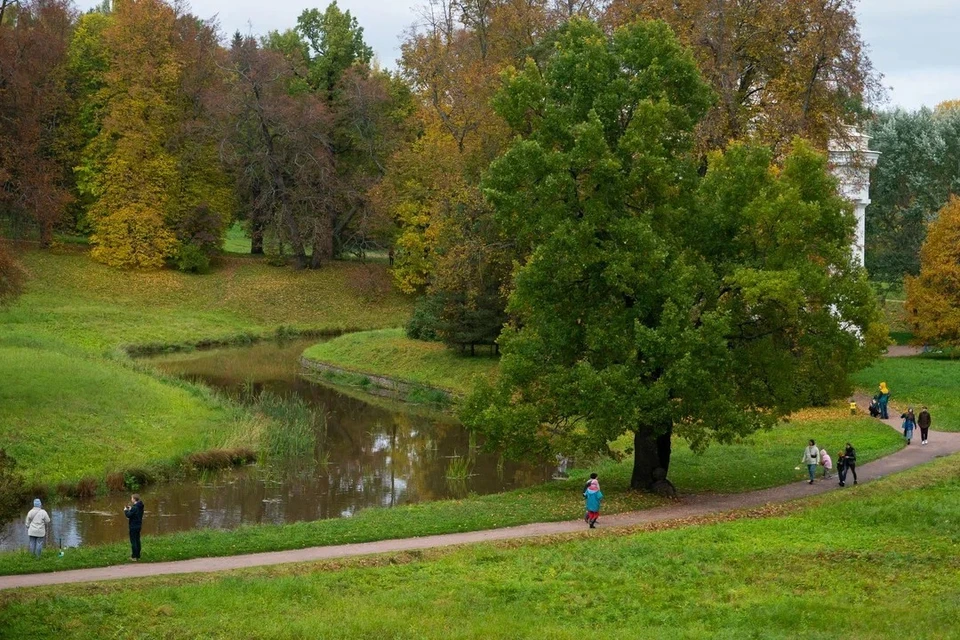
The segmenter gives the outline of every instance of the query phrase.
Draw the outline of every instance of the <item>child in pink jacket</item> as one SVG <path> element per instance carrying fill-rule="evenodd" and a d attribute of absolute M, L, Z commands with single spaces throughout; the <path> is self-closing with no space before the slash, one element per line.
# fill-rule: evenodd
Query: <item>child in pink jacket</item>
<path fill-rule="evenodd" d="M 832 461 L 826 449 L 822 449 L 821 452 L 821 463 L 823 467 L 823 478 L 826 479 L 830 477 L 833 466 Z"/>

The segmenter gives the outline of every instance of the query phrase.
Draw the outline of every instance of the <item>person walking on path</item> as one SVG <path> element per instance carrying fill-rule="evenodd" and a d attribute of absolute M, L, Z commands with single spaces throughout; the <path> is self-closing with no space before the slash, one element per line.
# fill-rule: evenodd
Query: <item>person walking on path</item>
<path fill-rule="evenodd" d="M 837 455 L 837 467 L 839 482 L 840 487 L 845 485 L 847 469 L 845 459 L 844 451 L 839 451 Z"/>
<path fill-rule="evenodd" d="M 133 494 L 131 498 L 131 505 L 124 507 L 124 513 L 129 522 L 129 534 L 131 546 L 131 561 L 138 561 L 141 556 L 141 533 L 144 510 L 144 506 L 138 494 Z"/>
<path fill-rule="evenodd" d="M 931 417 L 926 406 L 923 406 L 919 415 L 918 416 L 918 424 L 921 434 L 921 445 L 926 445 L 928 442 L 928 434 L 931 423 Z"/>
<path fill-rule="evenodd" d="M 590 528 L 595 528 L 599 515 L 601 502 L 603 498 L 603 494 L 599 489 L 599 485 L 596 479 L 591 479 L 584 493 L 586 512 L 585 519 Z"/>
<path fill-rule="evenodd" d="M 846 486 L 846 477 L 848 473 L 852 473 L 855 485 L 857 484 L 856 463 L 856 452 L 852 444 L 848 442 L 841 457 L 844 469 L 840 476 L 840 486 Z"/>
<path fill-rule="evenodd" d="M 902 427 L 904 436 L 906 440 L 906 444 L 910 446 L 914 429 L 916 425 L 916 418 L 912 407 L 909 407 L 906 413 L 902 414 L 901 417 L 903 421 Z"/>
<path fill-rule="evenodd" d="M 807 466 L 809 477 L 809 484 L 814 484 L 816 469 L 819 463 L 819 458 L 820 452 L 812 438 L 805 449 L 802 456 L 801 463 Z"/>
<path fill-rule="evenodd" d="M 820 455 L 821 463 L 823 467 L 823 479 L 827 479 L 830 478 L 830 473 L 833 467 L 832 460 L 828 453 L 826 449 L 820 450 Z"/>
<path fill-rule="evenodd" d="M 875 398 L 878 403 L 880 414 L 880 418 L 885 420 L 889 419 L 888 410 L 888 405 L 890 394 L 889 388 L 885 382 L 881 382 L 879 386 L 879 391 Z"/>
<path fill-rule="evenodd" d="M 41 499 L 37 498 L 33 502 L 33 507 L 28 513 L 26 517 L 25 522 L 29 539 L 29 552 L 39 559 L 41 555 L 47 533 L 47 528 L 51 521 L 48 512 L 42 508 Z"/>
<path fill-rule="evenodd" d="M 598 473 L 591 473 L 583 488 L 584 493 L 589 489 L 591 484 L 597 484 L 597 490 L 599 490 Z"/>

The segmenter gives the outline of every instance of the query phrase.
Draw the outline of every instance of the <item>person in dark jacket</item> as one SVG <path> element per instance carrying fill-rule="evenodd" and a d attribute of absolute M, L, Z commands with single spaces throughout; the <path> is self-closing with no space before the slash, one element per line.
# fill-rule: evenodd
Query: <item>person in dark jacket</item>
<path fill-rule="evenodd" d="M 923 406 L 921 411 L 918 416 L 917 421 L 921 434 L 921 445 L 926 445 L 928 442 L 928 434 L 931 423 L 931 417 L 926 406 Z"/>
<path fill-rule="evenodd" d="M 845 455 L 843 451 L 839 451 L 837 455 L 836 467 L 838 472 L 839 484 L 841 486 L 845 486 L 847 470 L 845 462 Z"/>
<path fill-rule="evenodd" d="M 133 494 L 131 498 L 131 505 L 124 507 L 124 513 L 129 522 L 129 534 L 131 545 L 131 561 L 139 561 L 141 554 L 141 535 L 142 523 L 144 512 L 144 506 L 139 494 Z"/>
<path fill-rule="evenodd" d="M 849 441 L 846 445 L 842 458 L 844 470 L 841 476 L 840 486 L 845 486 L 846 477 L 848 473 L 852 473 L 855 485 L 857 484 L 856 461 L 856 450 Z"/>
<path fill-rule="evenodd" d="M 907 412 L 901 415 L 903 434 L 906 440 L 907 445 L 911 444 L 913 433 L 917 421 L 912 407 L 909 407 Z"/>

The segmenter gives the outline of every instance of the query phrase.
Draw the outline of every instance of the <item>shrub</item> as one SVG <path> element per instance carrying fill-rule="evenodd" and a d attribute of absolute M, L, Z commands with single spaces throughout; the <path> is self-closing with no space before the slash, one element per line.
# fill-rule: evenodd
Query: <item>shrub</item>
<path fill-rule="evenodd" d="M 135 492 L 154 482 L 153 475 L 147 470 L 140 468 L 134 468 L 123 471 L 124 481 L 124 486 L 130 491 Z"/>
<path fill-rule="evenodd" d="M 235 448 L 231 449 L 213 449 L 192 454 L 186 459 L 192 466 L 199 471 L 226 469 L 232 467 L 255 462 L 257 458 L 256 452 L 249 448 Z"/>
<path fill-rule="evenodd" d="M 73 498 L 82 499 L 94 497 L 97 493 L 99 482 L 95 477 L 85 477 L 74 484 L 68 483 L 60 483 L 57 490 L 59 494 Z"/>
<path fill-rule="evenodd" d="M 196 245 L 188 243 L 180 246 L 175 258 L 175 262 L 177 269 L 183 272 L 199 274 L 205 274 L 210 272 L 210 257 L 204 252 L 202 248 Z"/>
<path fill-rule="evenodd" d="M 121 472 L 107 474 L 105 482 L 108 491 L 113 492 L 120 492 L 126 490 L 125 478 L 124 474 Z"/>
<path fill-rule="evenodd" d="M 220 253 L 226 228 L 224 217 L 215 211 L 205 202 L 188 211 L 180 221 L 176 230 L 177 239 L 185 246 L 189 246 L 209 258 Z"/>
<path fill-rule="evenodd" d="M 23 269 L 13 258 L 9 253 L 4 243 L 0 242 L 0 304 L 17 296 L 22 290 L 24 275 Z"/>
<path fill-rule="evenodd" d="M 436 342 L 440 340 L 439 331 L 443 306 L 441 299 L 434 295 L 424 295 L 416 300 L 413 313 L 405 328 L 406 334 L 410 339 Z"/>
<path fill-rule="evenodd" d="M 21 504 L 26 494 L 26 489 L 24 479 L 16 470 L 16 460 L 8 455 L 4 449 L 0 449 L 0 516 L 5 522 L 15 516 L 21 508 Z"/>

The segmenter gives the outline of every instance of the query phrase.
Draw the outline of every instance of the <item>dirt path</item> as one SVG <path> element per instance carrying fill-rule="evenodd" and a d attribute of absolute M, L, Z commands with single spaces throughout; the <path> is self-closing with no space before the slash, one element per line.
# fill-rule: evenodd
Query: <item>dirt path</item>
<path fill-rule="evenodd" d="M 580 520 L 549 523 L 537 523 L 507 528 L 382 541 L 223 557 L 201 558 L 183 561 L 120 565 L 100 568 L 0 577 L 0 590 L 17 588 L 191 573 L 224 571 L 245 568 L 443 547 L 501 540 L 530 538 L 582 531 L 586 527 Z M 602 517 L 600 527 L 627 527 L 715 514 L 737 509 L 791 501 L 840 489 L 836 479 L 809 484 L 805 481 L 747 493 L 723 495 L 701 495 L 685 497 L 668 506 Z M 920 446 L 918 441 L 894 454 L 857 468 L 860 483 L 868 482 L 960 451 L 960 433 L 931 432 L 928 446 Z M 856 397 L 864 408 L 869 401 L 868 395 L 861 394 Z M 899 432 L 899 419 L 885 421 Z"/>
<path fill-rule="evenodd" d="M 923 349 L 924 348 L 906 345 L 891 345 L 885 354 L 885 357 L 906 357 L 915 356 L 923 353 Z"/>

